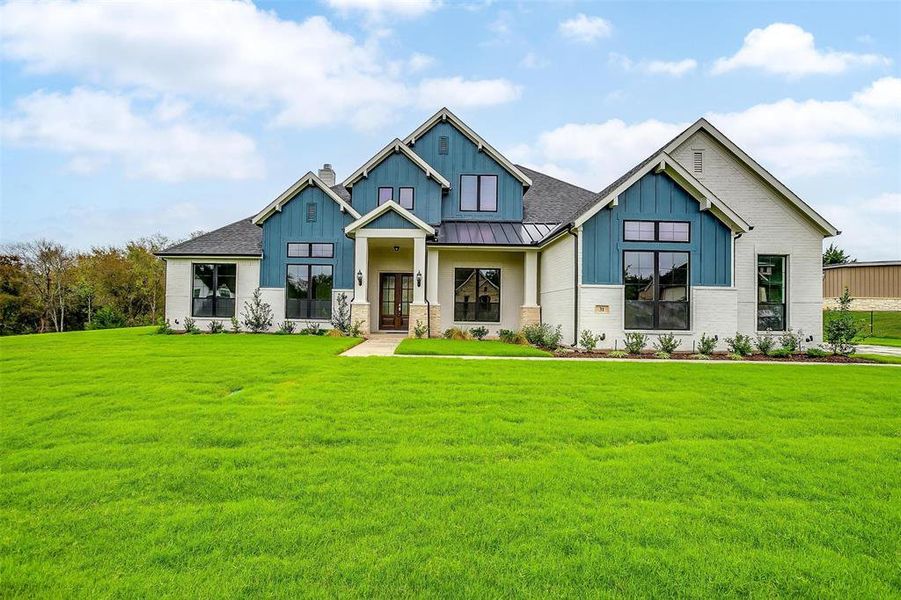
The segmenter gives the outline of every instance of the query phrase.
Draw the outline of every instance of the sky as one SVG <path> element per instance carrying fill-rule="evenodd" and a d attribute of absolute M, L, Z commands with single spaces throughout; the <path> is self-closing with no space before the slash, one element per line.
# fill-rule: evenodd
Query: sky
<path fill-rule="evenodd" d="M 116 244 L 158 232 L 175 239 L 253 215 L 304 174 L 331 162 L 341 181 L 396 136 L 402 138 L 445 105 L 513 161 L 598 191 L 703 115 L 844 233 L 833 241 L 859 260 L 901 259 L 901 3 L 629 3 L 354 0 L 322 0 L 318 2 L 11 2 L 0 5 L 0 243 L 47 237 L 77 249 Z"/>

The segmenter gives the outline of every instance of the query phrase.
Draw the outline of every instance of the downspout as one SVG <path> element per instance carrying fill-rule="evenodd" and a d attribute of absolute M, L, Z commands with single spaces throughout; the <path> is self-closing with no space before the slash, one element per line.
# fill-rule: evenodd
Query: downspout
<path fill-rule="evenodd" d="M 573 346 L 577 346 L 579 333 L 579 285 L 578 287 L 579 278 L 578 234 L 573 231 L 572 227 L 570 227 L 567 232 L 573 236 L 574 244 L 574 331 Z"/>

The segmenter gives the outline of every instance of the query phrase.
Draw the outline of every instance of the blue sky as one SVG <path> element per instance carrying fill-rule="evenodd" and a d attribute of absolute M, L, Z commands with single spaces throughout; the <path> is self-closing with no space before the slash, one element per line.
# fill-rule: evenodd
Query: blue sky
<path fill-rule="evenodd" d="M 836 241 L 864 261 L 901 257 L 901 3 L 530 3 L 372 0 L 325 0 L 318 3 L 11 3 L 0 5 L 0 145 L 0 242 L 13 242 L 45 236 L 77 248 L 118 243 L 157 231 L 176 239 L 198 229 L 209 230 L 254 213 L 306 172 L 330 161 L 342 179 L 394 137 L 403 137 L 444 104 L 512 159 L 592 189 L 600 189 L 700 116 L 705 116 L 844 232 Z"/>

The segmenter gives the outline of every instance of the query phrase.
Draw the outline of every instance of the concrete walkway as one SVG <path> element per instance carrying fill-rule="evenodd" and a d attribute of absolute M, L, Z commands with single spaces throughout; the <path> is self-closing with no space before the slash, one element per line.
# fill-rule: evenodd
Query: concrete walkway
<path fill-rule="evenodd" d="M 368 356 L 393 356 L 395 350 L 400 343 L 406 336 L 406 332 L 400 333 L 374 333 L 366 340 L 341 354 L 341 356 L 361 357 Z"/>
<path fill-rule="evenodd" d="M 861 344 L 857 346 L 857 353 L 862 354 L 876 354 L 888 356 L 892 356 L 901 358 L 901 347 L 896 347 L 862 344 Z"/>

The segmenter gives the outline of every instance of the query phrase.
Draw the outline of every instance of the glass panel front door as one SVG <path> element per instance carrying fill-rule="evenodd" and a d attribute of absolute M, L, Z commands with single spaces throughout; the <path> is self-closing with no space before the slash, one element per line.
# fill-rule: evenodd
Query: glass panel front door
<path fill-rule="evenodd" d="M 413 275 L 408 273 L 381 273 L 380 278 L 380 296 L 379 301 L 380 313 L 379 324 L 381 330 L 407 330 L 409 325 L 409 308 L 413 295 Z"/>

